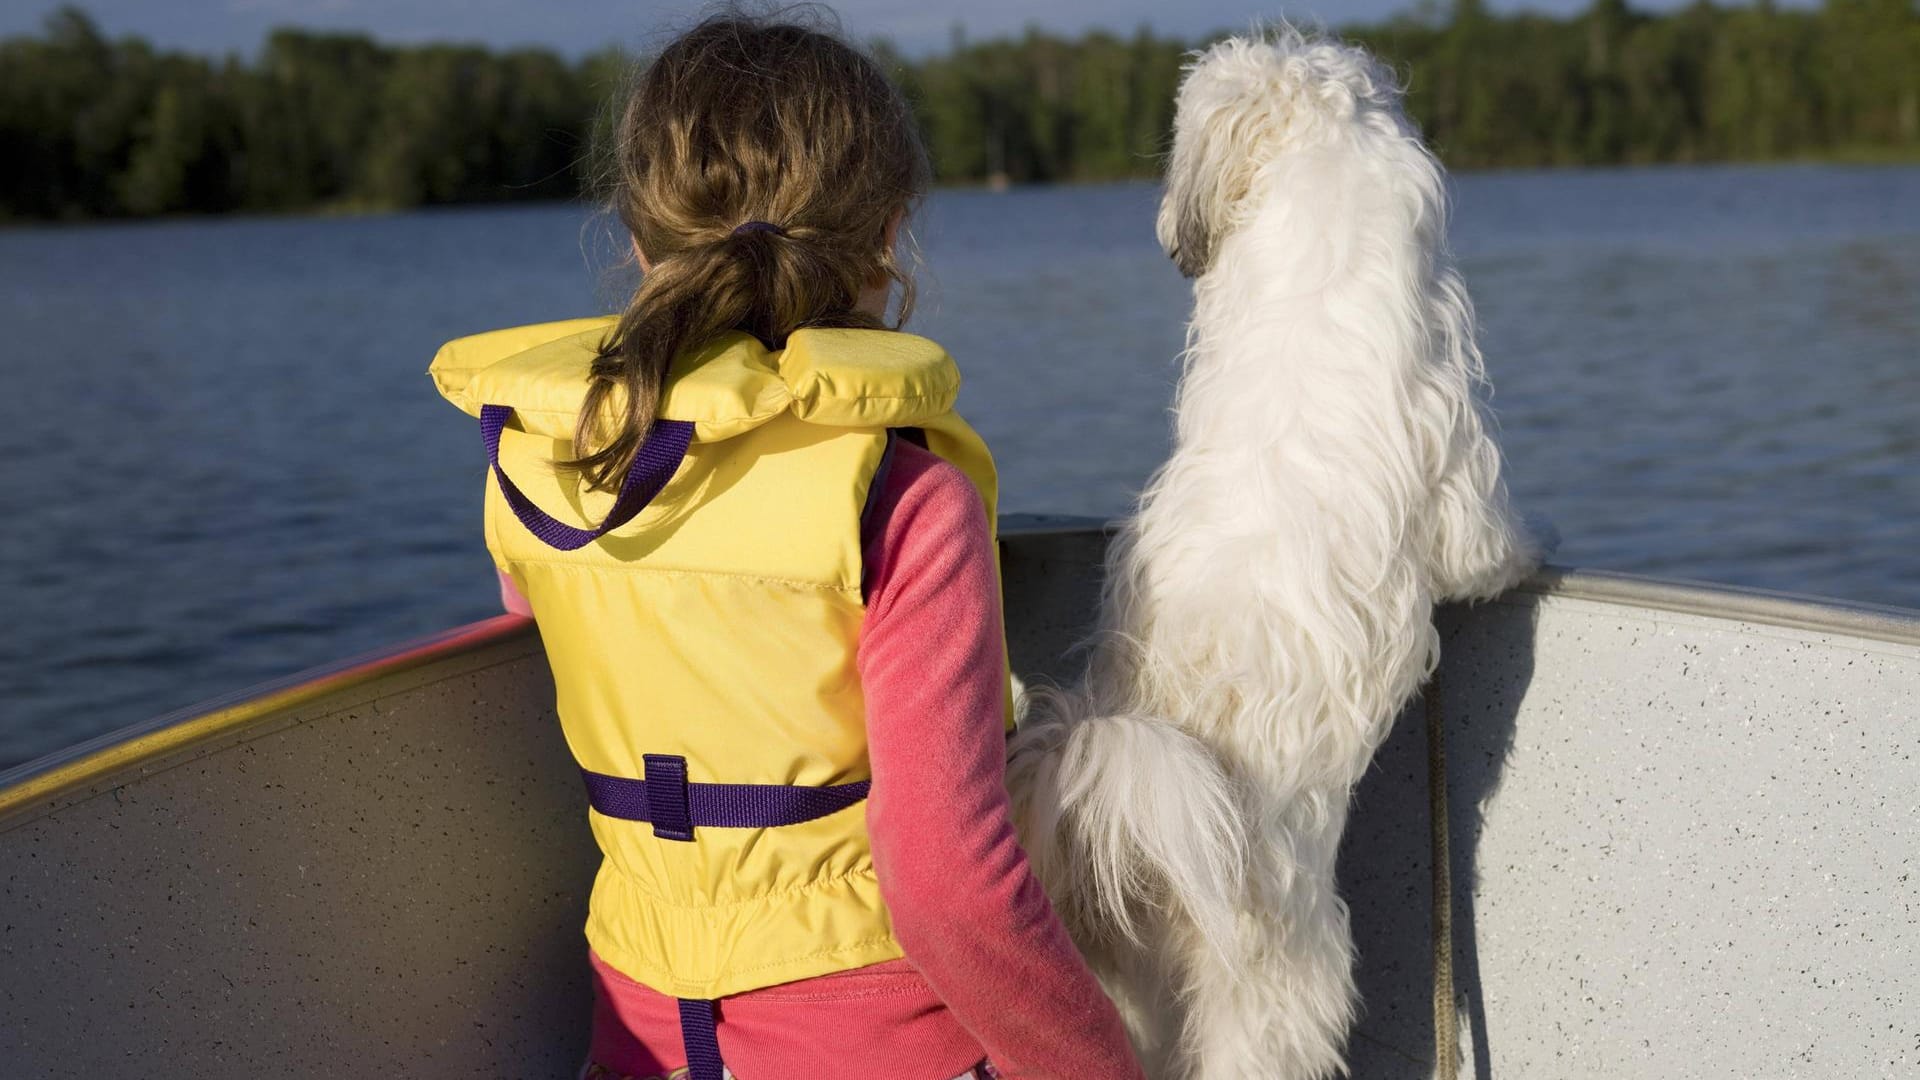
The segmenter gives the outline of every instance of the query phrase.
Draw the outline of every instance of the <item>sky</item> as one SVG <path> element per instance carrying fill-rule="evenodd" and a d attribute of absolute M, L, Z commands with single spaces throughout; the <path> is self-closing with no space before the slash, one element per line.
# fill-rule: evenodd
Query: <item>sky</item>
<path fill-rule="evenodd" d="M 611 44 L 640 46 L 691 21 L 707 6 L 695 0 L 82 0 L 78 5 L 91 14 L 110 37 L 133 34 L 165 47 L 208 53 L 253 52 L 271 28 L 292 25 L 315 29 L 363 31 L 388 42 L 461 41 L 500 47 L 539 45 L 574 56 Z M 975 39 L 1020 33 L 1029 24 L 1069 35 L 1100 27 L 1127 34 L 1145 24 L 1161 35 L 1188 37 L 1247 26 L 1256 18 L 1284 14 L 1296 21 L 1333 26 L 1376 19 L 1411 8 L 1417 0 L 1290 0 L 1286 3 L 1261 3 L 1256 0 L 838 0 L 833 4 L 848 35 L 860 41 L 883 35 L 914 55 L 943 50 L 957 22 Z M 36 33 L 56 4 L 45 0 L 0 0 L 0 36 Z M 1564 15 L 1590 6 L 1590 0 L 1490 0 L 1494 11 L 1526 8 Z M 1681 0 L 1635 0 L 1634 6 L 1662 10 L 1678 6 Z"/>

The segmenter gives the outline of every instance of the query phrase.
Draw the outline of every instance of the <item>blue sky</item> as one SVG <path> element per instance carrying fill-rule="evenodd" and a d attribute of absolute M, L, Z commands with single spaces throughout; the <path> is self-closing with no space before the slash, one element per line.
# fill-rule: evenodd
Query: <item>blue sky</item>
<path fill-rule="evenodd" d="M 335 30 L 360 30 L 392 42 L 475 40 L 492 46 L 541 45 L 574 55 L 614 42 L 636 45 L 697 15 L 705 5 L 687 0 L 89 0 L 80 4 L 112 35 L 137 34 L 163 46 L 207 52 L 252 51 L 270 28 L 286 25 Z M 1127 33 L 1144 23 L 1162 34 L 1193 36 L 1216 29 L 1244 27 L 1257 17 L 1284 14 L 1297 20 L 1335 25 L 1373 19 L 1409 8 L 1418 0 L 1306 0 L 1278 5 L 1236 0 L 841 0 L 833 5 L 849 34 L 861 39 L 884 34 L 915 54 L 942 48 L 957 21 L 975 38 L 1017 33 L 1029 23 L 1069 34 L 1100 26 Z M 56 4 L 39 0 L 0 0 L 0 36 L 35 32 Z M 1591 0 L 1491 0 L 1494 10 L 1532 9 L 1566 14 L 1589 6 Z M 1635 5 L 1661 10 L 1677 6 L 1676 0 L 1643 0 Z"/>

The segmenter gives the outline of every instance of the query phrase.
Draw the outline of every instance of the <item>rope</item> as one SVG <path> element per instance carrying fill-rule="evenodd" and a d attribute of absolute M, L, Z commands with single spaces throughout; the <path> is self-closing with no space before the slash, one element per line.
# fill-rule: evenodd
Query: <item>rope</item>
<path fill-rule="evenodd" d="M 1449 827 L 1445 746 L 1446 738 L 1438 668 L 1424 687 L 1423 696 L 1427 727 L 1432 879 L 1432 917 L 1433 1017 L 1435 1052 L 1435 1080 L 1456 1080 L 1458 1069 L 1457 1027 L 1454 996 Z"/>

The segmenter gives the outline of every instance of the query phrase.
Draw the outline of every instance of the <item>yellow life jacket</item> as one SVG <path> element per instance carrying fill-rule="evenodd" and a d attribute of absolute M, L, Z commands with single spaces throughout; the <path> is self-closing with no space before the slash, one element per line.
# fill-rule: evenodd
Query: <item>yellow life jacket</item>
<path fill-rule="evenodd" d="M 641 804 L 725 791 L 708 785 L 780 785 L 852 791 L 870 775 L 855 647 L 863 618 L 861 513 L 895 429 L 919 429 L 927 447 L 967 473 L 995 521 L 996 473 L 984 443 L 952 410 L 960 379 L 951 358 L 930 340 L 890 331 L 806 329 L 772 352 L 748 334 L 730 333 L 677 359 L 670 370 L 654 438 L 675 425 L 692 440 L 664 488 L 632 520 L 573 550 L 559 550 L 523 525 L 492 471 L 486 484 L 484 524 L 488 549 L 533 607 L 553 674 L 563 732 L 601 807 L 595 776 L 632 785 Z M 710 999 L 899 957 L 876 881 L 861 802 L 778 828 L 706 827 L 660 821 L 687 812 L 682 800 L 641 822 L 591 809 L 588 817 L 604 858 L 593 889 L 586 936 L 603 960 L 646 985 L 682 999 Z M 443 396 L 473 416 L 489 405 L 512 409 L 498 440 L 498 466 L 533 506 L 575 529 L 601 522 L 616 502 L 613 492 L 592 492 L 550 463 L 568 456 L 590 362 L 613 319 L 587 319 L 502 330 L 455 340 L 442 348 L 429 370 Z"/>

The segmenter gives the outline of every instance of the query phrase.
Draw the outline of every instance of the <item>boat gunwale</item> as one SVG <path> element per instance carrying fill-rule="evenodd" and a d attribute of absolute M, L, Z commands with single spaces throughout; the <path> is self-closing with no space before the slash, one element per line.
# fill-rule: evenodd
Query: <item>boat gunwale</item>
<path fill-rule="evenodd" d="M 503 614 L 375 649 L 243 688 L 104 733 L 0 772 L 0 833 L 57 808 L 70 796 L 156 762 L 243 732 L 301 707 L 484 649 L 536 636 L 534 621 L 520 615 Z M 30 813 L 37 805 L 43 814 Z"/>
<path fill-rule="evenodd" d="M 1548 563 L 1494 602 L 1506 601 L 1517 593 L 1556 599 L 1577 599 L 1766 625 L 1781 628 L 1870 639 L 1902 645 L 1920 646 L 1920 610 L 1902 607 L 1731 584 Z M 1026 537 L 1101 531 L 1110 536 L 1120 528 L 1120 522 L 1058 516 L 1012 515 L 1002 519 L 1001 535 Z"/>
<path fill-rule="evenodd" d="M 103 734 L 0 771 L 0 832 L 52 812 L 77 793 L 224 737 L 234 737 L 294 709 L 403 674 L 535 635 L 533 620 L 518 615 L 500 615 L 363 653 L 241 689 Z M 1514 590 L 1541 599 L 1577 599 L 1920 647 L 1920 610 L 1736 586 L 1548 564 Z M 1117 525 L 1095 519 L 1010 515 L 1002 521 L 1001 538 L 1083 537 L 1092 531 L 1111 536 Z"/>

